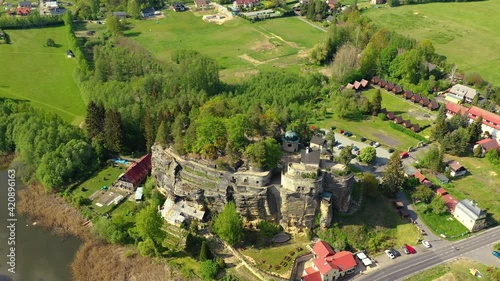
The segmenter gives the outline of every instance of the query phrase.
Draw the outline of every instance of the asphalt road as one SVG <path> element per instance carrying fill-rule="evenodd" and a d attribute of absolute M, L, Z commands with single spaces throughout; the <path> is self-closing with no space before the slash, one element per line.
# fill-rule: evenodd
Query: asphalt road
<path fill-rule="evenodd" d="M 354 279 L 359 280 L 367 280 L 371 281 L 384 280 L 401 280 L 419 272 L 459 257 L 466 256 L 477 249 L 487 245 L 490 245 L 500 241 L 500 227 L 496 227 L 475 235 L 467 239 L 455 242 L 445 247 L 433 247 L 428 249 L 420 245 L 416 248 L 417 253 L 412 255 L 404 255 L 392 260 L 390 265 L 384 266 L 379 266 L 379 269 L 374 269 Z M 491 250 L 484 253 L 491 255 Z M 380 259 L 385 258 L 390 258 L 381 256 Z M 500 265 L 500 258 L 497 263 Z"/>

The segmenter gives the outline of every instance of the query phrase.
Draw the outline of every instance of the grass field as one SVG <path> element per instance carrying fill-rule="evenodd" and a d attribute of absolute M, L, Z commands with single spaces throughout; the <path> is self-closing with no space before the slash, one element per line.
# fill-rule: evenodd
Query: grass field
<path fill-rule="evenodd" d="M 161 60 L 169 60 L 172 52 L 178 49 L 191 49 L 196 50 L 217 60 L 221 68 L 221 79 L 230 82 L 236 82 L 255 73 L 259 70 L 282 68 L 298 72 L 304 69 L 313 69 L 315 66 L 305 66 L 307 51 L 317 43 L 323 40 L 325 33 L 306 24 L 294 17 L 283 18 L 268 20 L 252 24 L 247 21 L 237 17 L 220 25 L 204 22 L 201 17 L 190 12 L 176 13 L 170 11 L 165 11 L 166 18 L 158 21 L 153 20 L 143 21 L 131 20 L 129 25 L 130 29 L 125 32 L 126 36 L 142 45 Z"/>
<path fill-rule="evenodd" d="M 495 279 L 490 273 L 487 266 L 471 260 L 462 258 L 452 262 L 437 266 L 409 277 L 404 281 L 452 281 L 470 281 L 475 280 L 494 281 Z M 479 278 L 470 274 L 469 269 L 474 268 L 480 271 L 482 275 L 482 278 Z"/>
<path fill-rule="evenodd" d="M 451 183 L 445 186 L 447 191 L 459 200 L 467 198 L 476 202 L 481 209 L 485 209 L 492 214 L 492 219 L 500 223 L 500 205 L 498 202 L 498 198 L 500 198 L 500 167 L 497 167 L 488 162 L 486 158 L 480 158 L 464 157 L 460 158 L 454 157 L 446 157 L 448 158 L 457 160 L 468 170 L 470 174 L 452 181 Z"/>
<path fill-rule="evenodd" d="M 449 62 L 457 65 L 458 69 L 466 73 L 477 72 L 481 74 L 484 79 L 491 82 L 495 85 L 500 85 L 500 55 L 497 50 L 500 43 L 500 17 L 496 16 L 500 10 L 500 0 L 470 2 L 433 3 L 418 5 L 407 5 L 395 8 L 386 7 L 377 9 L 368 9 L 365 14 L 384 27 L 415 38 L 419 40 L 428 38 L 433 42 L 437 53 L 446 56 Z"/>
<path fill-rule="evenodd" d="M 83 120 L 85 113 L 85 106 L 73 77 L 77 65 L 75 60 L 66 58 L 66 51 L 69 47 L 64 27 L 52 27 L 41 29 L 11 30 L 7 31 L 11 38 L 11 44 L 0 44 L 0 96 L 25 101 L 29 101 L 32 106 L 56 113 L 66 120 L 78 126 Z M 48 38 L 53 38 L 58 47 L 44 47 Z"/>
<path fill-rule="evenodd" d="M 418 214 L 419 218 L 423 220 L 426 225 L 437 235 L 441 235 L 442 234 L 446 235 L 448 239 L 453 240 L 460 239 L 462 238 L 461 234 L 468 232 L 468 229 L 455 219 L 450 214 L 442 215 L 437 215 L 433 213 L 426 213 L 422 212 L 426 209 L 426 204 L 422 203 L 414 204 L 414 206 Z"/>

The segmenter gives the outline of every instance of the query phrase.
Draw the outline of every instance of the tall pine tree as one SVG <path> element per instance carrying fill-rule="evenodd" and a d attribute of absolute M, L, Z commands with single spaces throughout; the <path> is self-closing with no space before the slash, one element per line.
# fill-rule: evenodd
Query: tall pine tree
<path fill-rule="evenodd" d="M 91 100 L 87 106 L 87 114 L 85 120 L 85 128 L 88 136 L 91 140 L 95 138 L 99 139 L 103 132 L 104 121 L 105 117 L 105 110 L 102 104 L 98 104 Z"/>
<path fill-rule="evenodd" d="M 474 144 L 481 139 L 482 131 L 482 123 L 483 119 L 482 116 L 479 116 L 474 122 L 467 127 L 467 131 L 469 136 L 469 144 Z"/>
<path fill-rule="evenodd" d="M 433 139 L 438 141 L 442 141 L 445 136 L 449 131 L 448 125 L 446 121 L 446 107 L 442 106 L 441 106 L 439 110 L 437 118 L 436 117 L 435 125 L 432 132 L 432 137 Z"/>
<path fill-rule="evenodd" d="M 376 91 L 372 101 L 371 104 L 372 115 L 376 116 L 379 112 L 380 113 L 382 107 L 381 102 L 382 104 L 382 98 L 380 89 L 376 89 L 378 90 Z"/>
<path fill-rule="evenodd" d="M 393 196 L 399 191 L 405 182 L 405 179 L 402 162 L 398 153 L 394 152 L 391 157 L 384 171 L 382 180 L 382 184 L 383 190 L 386 195 Z"/>
<path fill-rule="evenodd" d="M 144 131 L 144 135 L 146 147 L 146 149 L 149 153 L 151 150 L 151 148 L 155 140 L 156 135 L 155 134 L 155 127 L 151 114 L 150 108 L 148 106 L 144 115 L 143 121 Z"/>
<path fill-rule="evenodd" d="M 161 122 L 156 135 L 155 142 L 160 145 L 165 146 L 170 142 L 171 138 L 171 126 L 169 122 L 163 121 Z"/>
<path fill-rule="evenodd" d="M 104 144 L 107 149 L 114 152 L 121 152 L 123 148 L 123 141 L 124 133 L 121 115 L 118 111 L 110 109 L 105 112 L 104 127 Z"/>

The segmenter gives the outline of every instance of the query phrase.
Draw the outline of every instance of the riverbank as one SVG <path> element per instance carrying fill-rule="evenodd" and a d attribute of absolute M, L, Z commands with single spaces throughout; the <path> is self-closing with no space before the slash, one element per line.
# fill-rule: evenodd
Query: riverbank
<path fill-rule="evenodd" d="M 92 228 L 84 225 L 86 220 L 77 209 L 70 205 L 59 195 L 46 193 L 41 185 L 33 184 L 19 192 L 19 212 L 27 217 L 38 226 L 48 229 L 53 233 L 59 236 L 76 236 L 85 242 L 79 249 L 71 265 L 71 269 L 74 281 L 130 280 L 152 281 L 175 280 L 197 280 L 182 278 L 180 270 L 172 271 L 165 260 L 148 258 L 139 256 L 134 246 L 111 245 L 101 240 L 93 233 Z"/>

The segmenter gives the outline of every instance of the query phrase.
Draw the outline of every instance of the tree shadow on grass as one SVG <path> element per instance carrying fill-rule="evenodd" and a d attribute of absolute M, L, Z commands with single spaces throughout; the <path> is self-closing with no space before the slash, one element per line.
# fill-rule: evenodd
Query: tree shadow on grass
<path fill-rule="evenodd" d="M 131 32 L 124 35 L 126 37 L 137 37 L 143 33 L 141 32 Z"/>

